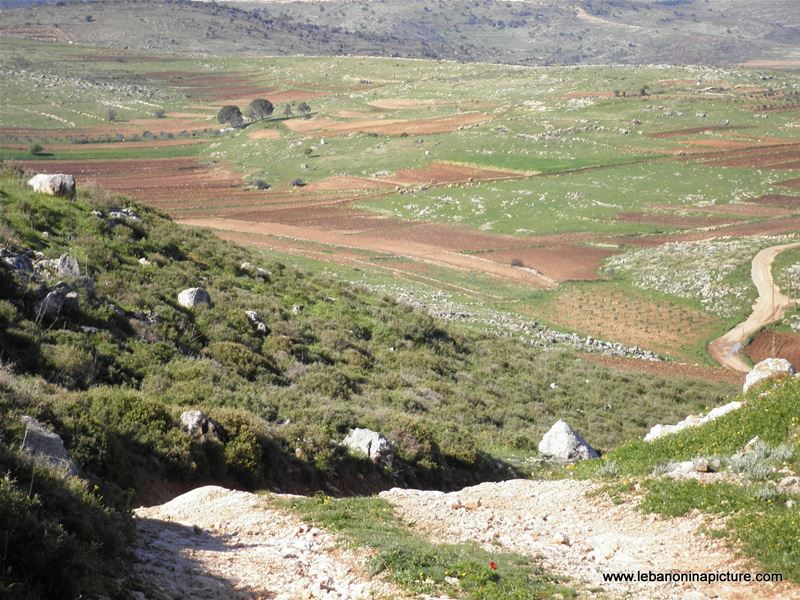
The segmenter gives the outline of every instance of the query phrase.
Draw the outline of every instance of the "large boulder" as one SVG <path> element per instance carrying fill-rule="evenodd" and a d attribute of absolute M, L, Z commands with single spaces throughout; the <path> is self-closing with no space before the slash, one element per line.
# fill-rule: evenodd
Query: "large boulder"
<path fill-rule="evenodd" d="M 197 410 L 185 411 L 180 415 L 181 429 L 185 432 L 194 437 L 206 438 L 207 437 L 213 437 L 222 442 L 226 442 L 228 438 L 226 432 L 220 423 Z"/>
<path fill-rule="evenodd" d="M 23 451 L 33 457 L 36 461 L 59 470 L 63 469 L 66 474 L 73 477 L 78 476 L 78 469 L 67 452 L 62 439 L 55 433 L 48 430 L 37 420 L 29 416 L 22 416 L 21 420 L 26 426 L 22 447 Z"/>
<path fill-rule="evenodd" d="M 74 177 L 68 174 L 38 174 L 27 181 L 28 185 L 32 187 L 34 191 L 56 196 L 62 196 L 74 198 L 76 194 L 76 187 Z"/>
<path fill-rule="evenodd" d="M 788 360 L 781 358 L 768 358 L 758 362 L 747 375 L 742 391 L 746 392 L 756 385 L 767 380 L 795 375 L 796 371 L 794 367 Z"/>
<path fill-rule="evenodd" d="M 201 304 L 210 305 L 211 301 L 210 295 L 208 293 L 204 288 L 198 287 L 184 289 L 178 294 L 178 303 L 185 308 L 192 308 Z"/>
<path fill-rule="evenodd" d="M 48 291 L 46 295 L 39 304 L 37 310 L 37 315 L 39 318 L 44 317 L 57 318 L 62 312 L 74 310 L 78 308 L 79 301 L 77 293 L 70 290 L 69 286 L 63 283 L 59 282 L 52 290 Z"/>
<path fill-rule="evenodd" d="M 538 446 L 539 452 L 543 455 L 565 462 L 597 458 L 598 454 L 572 427 L 563 420 L 558 420 L 543 437 Z"/>
<path fill-rule="evenodd" d="M 394 448 L 390 441 L 378 432 L 363 428 L 355 428 L 350 433 L 342 442 L 344 446 L 358 453 L 365 455 L 375 463 L 387 465 L 391 465 L 394 457 Z"/>

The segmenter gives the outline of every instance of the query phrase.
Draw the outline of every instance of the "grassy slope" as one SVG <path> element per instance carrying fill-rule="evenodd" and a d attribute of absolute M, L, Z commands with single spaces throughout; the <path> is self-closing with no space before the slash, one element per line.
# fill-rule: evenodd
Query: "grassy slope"
<path fill-rule="evenodd" d="M 621 501 L 629 500 L 636 482 L 642 483 L 642 509 L 669 516 L 686 514 L 694 509 L 727 517 L 726 526 L 715 534 L 726 536 L 764 571 L 778 572 L 795 581 L 800 581 L 800 550 L 796 542 L 800 537 L 800 510 L 796 497 L 777 492 L 774 484 L 787 474 L 800 472 L 800 379 L 775 384 L 766 394 L 762 388 L 749 393 L 744 407 L 704 426 L 685 430 L 649 443 L 639 441 L 627 443 L 597 461 L 580 464 L 574 472 L 583 477 L 604 477 L 611 480 L 609 487 Z M 742 473 L 743 481 L 738 484 L 724 482 L 707 484 L 694 481 L 673 481 L 657 475 L 664 465 L 675 462 L 691 460 L 697 457 L 721 458 L 722 469 Z M 730 458 L 756 436 L 766 444 L 745 467 L 736 467 Z"/>
<path fill-rule="evenodd" d="M 560 354 L 544 353 L 503 340 L 443 326 L 424 315 L 330 279 L 275 262 L 218 240 L 208 233 L 180 228 L 154 211 L 132 204 L 141 220 L 114 225 L 90 212 L 129 202 L 95 191 L 72 202 L 30 193 L 14 174 L 4 174 L 0 179 L 3 247 L 35 249 L 52 258 L 68 251 L 79 259 L 85 278 L 67 281 L 79 293 L 80 307 L 53 320 L 36 320 L 35 306 L 42 282 L 0 270 L 0 335 L 3 365 L 0 387 L 2 443 L 16 445 L 23 435 L 17 416 L 31 413 L 57 429 L 81 468 L 105 501 L 124 513 L 133 495 L 147 496 L 154 482 L 220 481 L 243 486 L 279 485 L 282 489 L 309 490 L 331 481 L 343 490 L 370 489 L 400 483 L 446 487 L 510 473 L 489 454 L 517 459 L 527 456 L 541 433 L 557 418 L 566 417 L 600 448 L 610 448 L 652 425 L 720 401 L 726 387 L 617 374 Z M 357 424 L 382 430 L 397 444 L 399 460 L 393 473 L 381 472 L 369 463 L 348 455 L 332 443 Z M 188 408 L 201 408 L 221 422 L 230 435 L 227 443 L 190 439 L 178 430 L 177 415 Z M 199 283 L 210 291 L 214 306 L 188 311 L 175 304 L 178 290 Z M 21 501 L 29 479 L 17 458 L 11 460 L 7 502 Z M 247 307 L 257 310 L 271 332 L 265 339 L 254 336 L 243 313 Z M 246 258 L 266 267 L 272 275 L 262 279 L 238 268 Z M 155 312 L 160 320 L 148 326 L 129 321 L 136 312 Z M 36 581 L 36 575 L 6 572 L 4 583 Z M 42 493 L 43 519 L 63 517 Z M 137 261 L 144 256 L 153 264 L 143 267 Z M 642 416 L 631 421 L 631 410 Z M 120 554 L 108 551 L 110 561 Z"/>

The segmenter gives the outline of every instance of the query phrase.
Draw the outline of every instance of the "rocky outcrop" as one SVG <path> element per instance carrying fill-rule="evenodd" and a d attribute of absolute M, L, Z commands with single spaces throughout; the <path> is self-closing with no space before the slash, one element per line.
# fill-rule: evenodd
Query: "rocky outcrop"
<path fill-rule="evenodd" d="M 24 452 L 32 456 L 36 461 L 58 470 L 62 470 L 69 476 L 78 476 L 78 471 L 76 466 L 69 456 L 60 436 L 48 430 L 37 420 L 29 416 L 22 416 L 21 420 L 26 426 L 22 448 Z"/>
<path fill-rule="evenodd" d="M 74 278 L 80 276 L 81 272 L 79 264 L 77 260 L 74 256 L 67 254 L 63 254 L 57 259 L 44 259 L 37 261 L 34 265 L 34 270 L 38 276 L 47 278 L 52 277 Z"/>
<path fill-rule="evenodd" d="M 184 289 L 178 295 L 178 303 L 185 308 L 193 308 L 201 304 L 210 305 L 211 301 L 210 295 L 208 293 L 204 288 L 198 287 Z"/>
<path fill-rule="evenodd" d="M 76 196 L 76 187 L 74 177 L 68 174 L 37 174 L 26 183 L 36 192 L 42 193 L 55 196 L 62 196 L 72 198 Z"/>
<path fill-rule="evenodd" d="M 738 409 L 742 406 L 742 402 L 734 401 L 714 409 L 705 414 L 687 416 L 685 419 L 674 425 L 666 425 L 658 424 L 652 427 L 643 440 L 649 442 L 664 436 L 669 435 L 690 427 L 694 427 L 714 420 L 730 412 Z"/>
<path fill-rule="evenodd" d="M 197 410 L 183 412 L 180 416 L 181 429 L 185 432 L 194 437 L 204 438 L 211 437 L 215 438 L 223 443 L 227 441 L 228 437 L 226 432 L 220 423 Z"/>
<path fill-rule="evenodd" d="M 768 380 L 795 375 L 796 371 L 794 367 L 788 360 L 781 358 L 768 358 L 758 362 L 747 375 L 742 391 L 746 392 L 758 384 Z"/>
<path fill-rule="evenodd" d="M 358 453 L 365 455 L 376 463 L 386 465 L 391 465 L 394 458 L 394 448 L 390 441 L 378 432 L 363 428 L 357 428 L 352 430 L 348 436 L 343 440 L 342 444 L 348 448 Z"/>
<path fill-rule="evenodd" d="M 598 454 L 572 427 L 563 420 L 558 420 L 543 437 L 538 446 L 539 452 L 543 455 L 564 462 L 597 458 Z"/>
<path fill-rule="evenodd" d="M 46 317 L 53 318 L 57 318 L 64 312 L 77 309 L 79 304 L 79 298 L 77 292 L 71 291 L 70 287 L 64 283 L 59 282 L 52 290 L 48 291 L 37 307 L 37 314 L 38 318 Z"/>
<path fill-rule="evenodd" d="M 15 271 L 20 271 L 29 273 L 33 271 L 33 264 L 29 255 L 23 252 L 16 253 L 4 248 L 0 249 L 0 261 L 9 268 Z"/>

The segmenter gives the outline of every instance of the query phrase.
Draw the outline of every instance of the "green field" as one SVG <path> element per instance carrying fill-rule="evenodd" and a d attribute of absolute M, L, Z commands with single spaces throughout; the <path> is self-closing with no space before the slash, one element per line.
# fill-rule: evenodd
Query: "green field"
<path fill-rule="evenodd" d="M 781 183 L 799 175 L 797 160 L 788 158 L 777 168 L 746 164 L 751 151 L 771 153 L 797 143 L 800 110 L 761 111 L 762 107 L 789 104 L 800 81 L 798 72 L 709 67 L 622 66 L 524 67 L 379 58 L 236 57 L 204 58 L 201 63 L 181 56 L 149 55 L 55 45 L 2 37 L 2 66 L 10 75 L 0 97 L 0 158 L 45 162 L 50 159 L 71 160 L 196 157 L 201 162 L 239 172 L 244 187 L 263 180 L 278 194 L 291 190 L 290 182 L 318 183 L 339 176 L 391 180 L 397 172 L 444 163 L 515 171 L 519 178 L 503 181 L 461 181 L 446 186 L 418 183 L 397 191 L 393 183 L 378 191 L 349 191 L 344 207 L 407 222 L 455 224 L 486 234 L 542 243 L 536 236 L 567 235 L 577 250 L 585 246 L 632 253 L 594 266 L 607 281 L 596 293 L 635 291 L 670 307 L 690 306 L 708 314 L 707 335 L 718 334 L 744 316 L 755 294 L 745 267 L 754 246 L 744 238 L 726 264 L 705 261 L 711 277 L 737 289 L 735 297 L 719 303 L 708 291 L 644 282 L 651 275 L 694 264 L 691 252 L 630 249 L 641 236 L 698 232 L 716 226 L 764 225 L 797 215 L 800 209 L 741 213 L 742 206 L 765 194 L 792 194 Z M 363 249 L 366 265 L 379 279 L 389 274 L 407 290 L 443 289 L 463 304 L 491 302 L 494 308 L 537 319 L 553 327 L 646 346 L 648 337 L 622 334 L 610 323 L 599 329 L 577 324 L 550 310 L 570 288 L 544 292 L 477 272 L 458 271 L 412 257 Z M 211 117 L 226 100 L 245 105 L 260 90 L 277 99 L 273 118 L 224 133 Z M 224 198 L 169 206 L 173 216 L 194 218 L 261 210 L 272 202 L 269 192 L 260 201 L 251 197 L 235 204 Z M 667 356 L 704 363 L 707 337 L 650 347 Z M 316 270 L 324 253 L 335 263 L 342 247 L 318 245 L 309 239 L 300 251 Z M 311 91 L 309 118 L 299 118 L 298 100 L 279 101 Z M 455 123 L 435 132 L 417 132 L 428 120 L 450 118 Z M 159 140 L 212 137 L 205 143 L 163 146 Z M 299 202 L 326 201 L 327 192 L 309 193 Z M 365 274 L 344 269 L 341 276 L 357 282 Z M 481 122 L 459 126 L 458 120 L 481 114 Z M 456 251 L 483 258 L 467 244 Z M 113 123 L 106 118 L 111 105 L 118 112 Z M 494 248 L 503 249 L 509 238 L 497 238 Z M 34 156 L 29 147 L 37 143 L 44 148 Z M 166 118 L 153 119 L 154 111 L 165 111 Z M 74 84 L 66 92 L 64 72 Z M 291 120 L 283 116 L 287 104 L 293 112 Z M 340 135 L 330 127 L 351 127 Z M 735 164 L 724 164 L 725 150 Z M 115 149 L 114 140 L 129 142 Z"/>

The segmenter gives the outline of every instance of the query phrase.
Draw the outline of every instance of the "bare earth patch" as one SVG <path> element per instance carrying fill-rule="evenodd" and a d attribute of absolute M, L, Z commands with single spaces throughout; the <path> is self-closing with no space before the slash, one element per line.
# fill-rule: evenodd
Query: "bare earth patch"
<path fill-rule="evenodd" d="M 750 344 L 746 347 L 745 352 L 751 359 L 755 363 L 770 357 L 786 358 L 792 365 L 800 366 L 800 333 L 780 333 L 772 331 L 761 331 L 755 336 Z"/>
<path fill-rule="evenodd" d="M 202 598 L 208 600 L 228 600 L 234 598 L 289 600 L 317 598 L 346 598 L 355 600 L 404 598 L 402 591 L 378 577 L 368 575 L 365 569 L 366 556 L 338 548 L 332 535 L 302 523 L 298 518 L 270 507 L 265 498 L 249 493 L 208 486 L 193 490 L 163 505 L 136 509 L 136 526 L 140 535 L 135 554 L 134 570 L 141 593 L 151 600 L 171 600 L 175 598 Z"/>
<path fill-rule="evenodd" d="M 650 298 L 646 295 L 627 290 L 617 289 L 611 285 L 598 284 L 591 288 L 573 287 L 557 294 L 542 308 L 541 317 L 551 322 L 563 324 L 601 339 L 610 339 L 629 345 L 634 345 L 668 353 L 678 358 L 682 357 L 682 348 L 704 341 L 720 323 L 717 319 L 700 310 Z"/>
<path fill-rule="evenodd" d="M 256 140 L 261 139 L 280 139 L 280 132 L 276 129 L 259 129 L 248 132 L 248 138 Z"/>
<path fill-rule="evenodd" d="M 641 513 L 629 504 L 615 504 L 604 494 L 598 493 L 598 484 L 586 481 L 563 480 L 553 481 L 512 480 L 500 483 L 486 483 L 447 494 L 441 492 L 394 489 L 379 495 L 392 504 L 400 516 L 436 541 L 447 542 L 476 541 L 490 551 L 498 547 L 522 554 L 540 557 L 545 570 L 602 587 L 615 596 L 655 600 L 692 598 L 697 600 L 709 598 L 737 599 L 800 598 L 798 587 L 792 584 L 724 584 L 604 583 L 602 574 L 638 571 L 666 572 L 670 571 L 693 572 L 724 571 L 749 572 L 753 570 L 734 557 L 721 541 L 704 536 L 700 531 L 710 517 L 700 515 L 666 519 Z"/>

